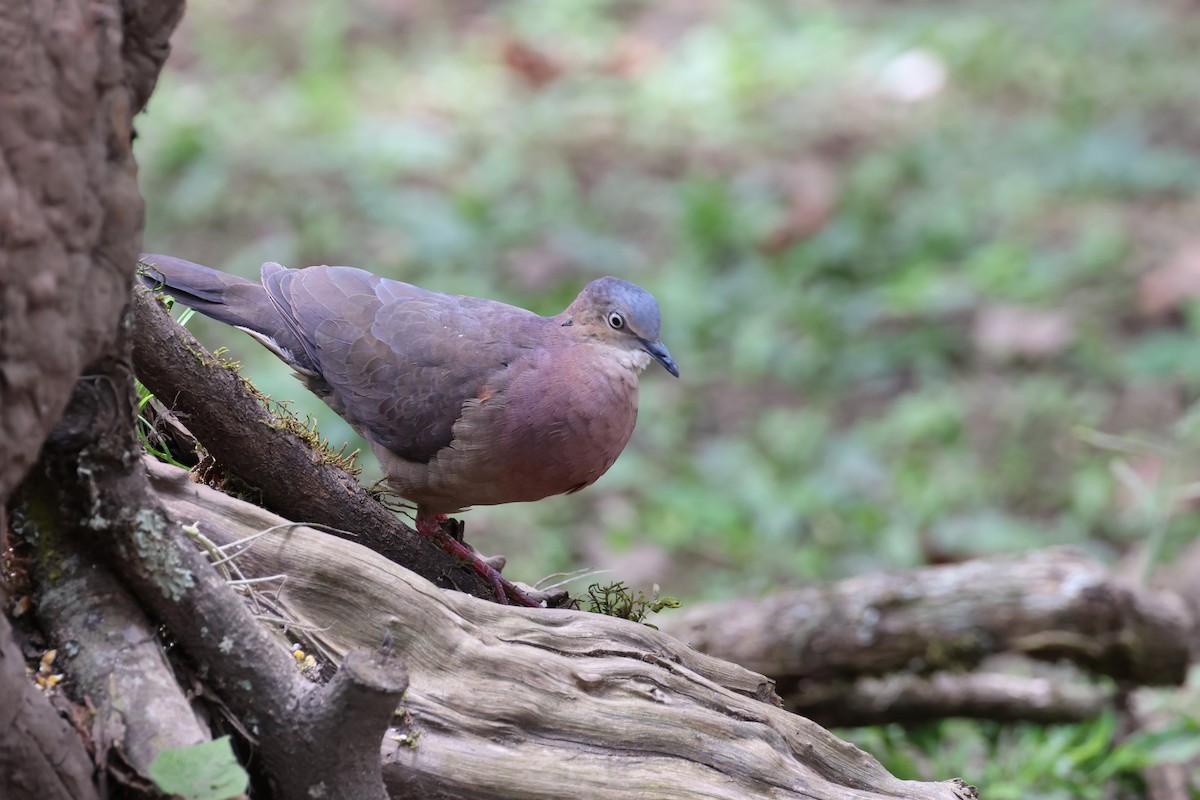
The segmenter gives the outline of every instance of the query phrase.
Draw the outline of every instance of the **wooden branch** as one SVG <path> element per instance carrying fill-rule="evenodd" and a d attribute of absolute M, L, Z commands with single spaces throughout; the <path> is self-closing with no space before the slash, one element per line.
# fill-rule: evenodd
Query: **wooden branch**
<path fill-rule="evenodd" d="M 189 480 L 187 472 L 153 462 L 148 467 L 159 500 L 175 518 L 196 520 L 202 533 L 223 545 L 264 530 L 236 559 L 246 573 L 287 575 L 268 595 L 292 621 L 290 629 L 306 631 L 334 656 L 389 640 L 408 668 L 411 685 L 381 755 L 392 798 L 476 798 L 494 800 L 576 797 L 654 798 L 970 798 L 975 792 L 960 781 L 925 783 L 901 781 L 888 774 L 874 759 L 805 719 L 781 710 L 769 680 L 733 664 L 702 655 L 648 626 L 582 612 L 505 607 L 444 591 L 359 545 L 298 526 Z"/>
<path fill-rule="evenodd" d="M 134 349 L 135 368 L 139 378 L 155 395 L 178 412 L 189 429 L 222 467 L 261 491 L 263 505 L 290 518 L 345 531 L 366 546 L 442 585 L 480 596 L 495 598 L 489 583 L 407 527 L 366 492 L 356 479 L 337 467 L 319 461 L 306 443 L 283 429 L 279 420 L 266 411 L 238 373 L 220 365 L 187 331 L 176 324 L 150 292 L 140 289 L 134 291 L 137 326 Z"/>
<path fill-rule="evenodd" d="M 144 777 L 151 763 L 165 749 L 186 747 L 210 740 L 212 734 L 201 725 L 176 680 L 159 644 L 156 627 L 98 557 L 87 539 L 74 535 L 74 520 L 64 519 L 56 493 L 48 491 L 39 499 L 28 496 L 39 481 L 34 477 L 25 483 L 24 504 L 29 522 L 38 533 L 30 544 L 35 553 L 35 579 L 38 587 L 37 618 L 58 649 L 56 668 L 67 673 L 73 683 L 72 694 L 89 700 L 103 721 L 103 730 L 116 733 L 115 747 L 130 766 Z"/>
<path fill-rule="evenodd" d="M 169 627 L 180 648 L 197 665 L 197 671 L 256 738 L 256 764 L 263 768 L 281 800 L 312 798 L 336 790 L 346 797 L 381 800 L 387 796 L 377 760 L 367 770 L 361 752 L 350 752 L 308 735 L 311 729 L 338 736 L 342 742 L 374 737 L 373 753 L 389 721 L 403 684 L 394 669 L 357 670 L 353 684 L 363 686 L 375 678 L 379 703 L 365 714 L 361 701 L 362 693 L 341 682 L 324 689 L 303 680 L 285 646 L 262 626 L 201 553 L 153 501 L 142 462 L 132 455 L 140 450 L 133 428 L 133 381 L 125 360 L 108 359 L 94 366 L 94 374 L 77 385 L 66 413 L 52 432 L 43 451 L 46 480 L 56 484 L 64 518 L 77 521 L 76 537 L 94 540 L 144 608 Z"/>
<path fill-rule="evenodd" d="M 4 797 L 10 800 L 100 800 L 92 779 L 93 765 L 77 735 L 66 720 L 62 719 L 25 671 L 25 661 L 13 637 L 13 631 L 6 616 L 0 612 L 0 698 L 5 698 L 0 704 L 0 774 L 3 778 Z"/>
<path fill-rule="evenodd" d="M 373 653 L 357 650 L 347 653 L 336 674 L 321 690 L 309 694 L 308 707 L 300 710 L 300 717 L 305 720 L 304 737 L 320 744 L 305 755 L 327 762 L 317 771 L 333 775 L 345 772 L 357 775 L 371 775 L 374 782 L 380 775 L 379 745 L 408 686 L 408 674 L 389 648 Z M 339 796 L 345 790 L 344 783 L 335 786 Z"/>
<path fill-rule="evenodd" d="M 1045 724 L 1081 721 L 1093 717 L 1112 704 L 1112 692 L 1084 683 L 1075 683 L 1044 677 L 1031 677 L 992 672 L 974 672 L 959 674 L 942 673 L 926 677 L 905 673 L 879 678 L 867 677 L 852 681 L 804 682 L 782 698 L 785 706 L 827 727 L 852 727 L 893 723 L 908 723 L 955 717 L 965 717 L 1003 721 L 1031 721 Z"/>
<path fill-rule="evenodd" d="M 921 673 L 974 667 L 984 656 L 1007 652 L 1043 660 L 1066 659 L 1096 673 L 1139 684 L 1180 684 L 1185 678 L 1195 621 L 1182 601 L 1173 595 L 1138 588 L 1114 577 L 1105 567 L 1069 550 L 1036 551 L 1024 557 L 974 561 L 895 574 L 857 577 L 825 586 L 782 592 L 769 597 L 698 606 L 663 618 L 662 628 L 705 652 L 740 663 L 775 678 L 786 692 L 800 681 L 846 680 L 907 670 Z"/>

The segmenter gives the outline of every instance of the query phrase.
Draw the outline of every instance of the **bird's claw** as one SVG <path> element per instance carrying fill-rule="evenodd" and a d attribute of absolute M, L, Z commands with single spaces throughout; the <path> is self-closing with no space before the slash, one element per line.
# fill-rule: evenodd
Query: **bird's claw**
<path fill-rule="evenodd" d="M 440 516 L 431 522 L 418 514 L 416 529 L 418 533 L 433 539 L 441 549 L 468 565 L 493 588 L 498 603 L 505 605 L 512 604 L 535 608 L 545 607 L 541 592 L 523 590 L 503 577 L 500 572 L 507 560 L 500 556 L 484 559 L 461 539 L 465 527 L 461 521 Z"/>

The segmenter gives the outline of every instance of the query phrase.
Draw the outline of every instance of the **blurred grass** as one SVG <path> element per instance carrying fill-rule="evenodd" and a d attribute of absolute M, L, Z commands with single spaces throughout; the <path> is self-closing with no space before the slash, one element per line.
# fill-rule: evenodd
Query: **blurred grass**
<path fill-rule="evenodd" d="M 1070 542 L 1114 562 L 1154 534 L 1155 558 L 1168 559 L 1200 533 L 1197 515 L 1168 495 L 1197 480 L 1198 304 L 1180 296 L 1161 314 L 1139 305 L 1139 283 L 1200 232 L 1200 19 L 1183 3 L 1139 4 L 1109 0 L 1007 3 L 788 3 L 763 0 L 389 3 L 315 0 L 297 4 L 213 2 L 191 6 L 148 112 L 139 120 L 137 150 L 148 213 L 146 247 L 252 276 L 264 259 L 294 265 L 346 263 L 443 291 L 486 295 L 554 314 L 592 277 L 610 272 L 647 286 L 664 307 L 664 336 L 684 374 L 678 383 L 656 369 L 643 376 L 641 421 L 630 448 L 597 486 L 568 498 L 469 512 L 468 537 L 486 552 L 505 552 L 518 580 L 581 566 L 614 568 L 618 580 L 688 598 L 740 595 L 873 570 Z M 263 390 L 321 418 L 321 432 L 336 443 L 354 435 L 247 337 L 210 325 L 200 337 L 230 348 Z M 921 99 L 902 99 L 933 72 L 944 69 L 945 84 Z M 1047 319 L 1067 334 L 1015 346 Z M 984 320 L 995 318 L 1000 343 L 981 334 Z M 1158 443 L 1131 454 L 1112 442 Z"/>

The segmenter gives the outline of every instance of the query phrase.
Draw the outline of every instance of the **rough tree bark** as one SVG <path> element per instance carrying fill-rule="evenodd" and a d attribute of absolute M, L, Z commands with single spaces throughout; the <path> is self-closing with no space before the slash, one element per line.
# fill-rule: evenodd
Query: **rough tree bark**
<path fill-rule="evenodd" d="M 0 4 L 0 409 L 0 506 L 36 459 L 41 443 L 62 412 L 80 373 L 113 346 L 122 309 L 126 306 L 142 229 L 143 210 L 132 152 L 132 118 L 144 106 L 167 54 L 167 40 L 183 11 L 183 0 L 70 0 L 58 3 L 22 2 Z"/>
<path fill-rule="evenodd" d="M 143 214 L 131 149 L 133 116 L 144 106 L 167 54 L 167 41 L 184 8 L 182 0 L 72 0 L 56 3 L 21 2 L 0 4 L 0 410 L 0 546 L 7 537 L 6 502 L 35 460 L 43 440 L 65 408 L 79 374 L 114 346 L 122 310 L 127 305 L 134 258 L 139 248 Z M 46 702 L 37 702 L 6 624 L 0 626 L 0 670 L 26 681 L 23 689 L 6 684 L 0 695 L 25 700 L 2 706 L 16 715 L 0 723 L 0 752 L 8 759 L 0 773 L 11 780 L 12 797 L 92 797 L 91 767 L 78 740 L 67 741 L 64 724 Z"/>
<path fill-rule="evenodd" d="M 782 592 L 768 597 L 699 606 L 663 618 L 662 628 L 705 652 L 740 663 L 775 679 L 788 707 L 831 725 L 865 724 L 958 715 L 1062 721 L 1081 718 L 1100 709 L 1107 695 L 1099 690 L 1001 674 L 933 675 L 975 669 L 984 658 L 1009 653 L 1040 661 L 1068 661 L 1088 671 L 1132 685 L 1180 685 L 1186 679 L 1197 622 L 1187 604 L 1175 594 L 1134 586 L 1099 564 L 1069 550 L 1049 550 L 1014 558 L 974 561 L 888 575 L 867 575 L 824 586 Z M 902 672 L 902 677 L 883 680 L 881 676 Z"/>

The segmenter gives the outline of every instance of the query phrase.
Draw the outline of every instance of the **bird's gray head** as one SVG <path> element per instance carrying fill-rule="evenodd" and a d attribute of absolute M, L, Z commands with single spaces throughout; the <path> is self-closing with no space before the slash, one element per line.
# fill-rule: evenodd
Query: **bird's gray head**
<path fill-rule="evenodd" d="M 580 326 L 597 339 L 627 350 L 645 351 L 675 377 L 679 377 L 679 370 L 660 338 L 661 315 L 657 301 L 650 293 L 635 284 L 610 276 L 589 283 L 563 314 L 565 324 Z"/>

